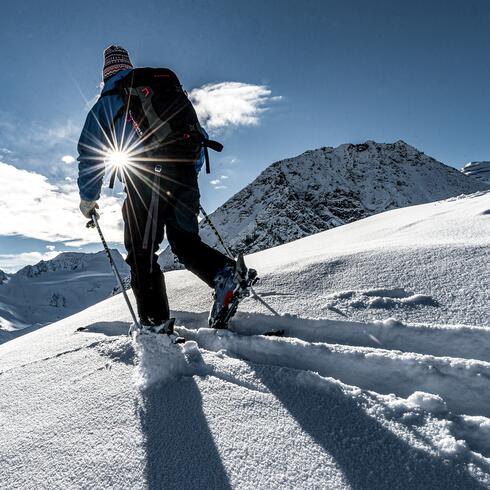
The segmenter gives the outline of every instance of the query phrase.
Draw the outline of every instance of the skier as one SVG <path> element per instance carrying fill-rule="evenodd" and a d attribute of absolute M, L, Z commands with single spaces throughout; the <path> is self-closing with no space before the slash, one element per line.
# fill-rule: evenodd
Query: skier
<path fill-rule="evenodd" d="M 248 274 L 242 260 L 235 261 L 202 242 L 198 232 L 199 197 L 198 172 L 203 164 L 207 135 L 198 123 L 195 112 L 182 89 L 174 73 L 166 69 L 134 69 L 127 51 L 119 46 L 111 45 L 104 51 L 103 86 L 100 97 L 88 115 L 78 143 L 80 210 L 85 217 L 91 219 L 94 213 L 98 218 L 97 209 L 107 160 L 121 164 L 127 150 L 129 159 L 124 166 L 120 164 L 117 172 L 125 186 L 126 197 L 123 205 L 124 241 L 128 253 L 126 260 L 131 270 L 131 284 L 136 301 L 140 323 L 146 330 L 172 334 L 174 319 L 171 319 L 164 277 L 157 260 L 156 252 L 166 233 L 171 249 L 183 265 L 214 289 L 214 301 L 209 317 L 210 326 L 222 328 L 236 308 L 240 289 L 247 286 Z M 154 111 L 150 115 L 144 105 L 151 96 L 157 101 L 163 99 L 152 96 L 153 90 L 151 86 L 140 87 L 135 80 L 151 76 L 160 84 L 175 79 L 171 93 L 172 97 L 179 97 L 187 103 L 187 116 L 179 109 L 156 124 Z M 137 94 L 133 99 L 141 100 L 142 117 L 137 117 L 134 101 L 128 102 L 124 93 Z M 193 126 L 182 132 L 184 118 L 195 118 Z M 166 100 L 169 106 L 175 103 L 171 100 Z M 167 89 L 164 95 L 168 98 L 170 93 Z"/>

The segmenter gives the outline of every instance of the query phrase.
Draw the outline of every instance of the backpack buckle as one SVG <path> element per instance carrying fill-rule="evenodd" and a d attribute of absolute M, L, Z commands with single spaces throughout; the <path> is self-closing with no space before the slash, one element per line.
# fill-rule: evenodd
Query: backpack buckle
<path fill-rule="evenodd" d="M 162 169 L 162 166 L 160 164 L 156 164 L 154 168 L 155 172 L 160 173 L 161 173 Z"/>

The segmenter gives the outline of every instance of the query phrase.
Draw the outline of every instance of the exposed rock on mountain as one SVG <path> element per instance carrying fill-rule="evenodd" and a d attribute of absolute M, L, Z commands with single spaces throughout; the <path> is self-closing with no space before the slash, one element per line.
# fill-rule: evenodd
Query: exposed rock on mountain
<path fill-rule="evenodd" d="M 0 270 L 0 285 L 4 284 L 8 279 L 8 277 L 6 273 L 4 271 Z"/>
<path fill-rule="evenodd" d="M 490 161 L 474 161 L 465 165 L 462 172 L 466 175 L 476 178 L 488 188 L 490 188 Z"/>

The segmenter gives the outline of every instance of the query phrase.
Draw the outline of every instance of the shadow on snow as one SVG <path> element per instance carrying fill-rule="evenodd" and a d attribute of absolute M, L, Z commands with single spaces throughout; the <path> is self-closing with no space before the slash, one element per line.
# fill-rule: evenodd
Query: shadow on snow
<path fill-rule="evenodd" d="M 310 383 L 304 381 L 305 373 L 296 373 L 296 381 L 292 387 L 290 369 L 287 377 L 281 376 L 285 370 L 252 364 L 250 365 L 262 382 L 282 404 L 314 441 L 333 457 L 353 489 L 433 488 L 448 489 L 482 489 L 487 487 L 474 479 L 463 466 L 443 459 L 426 451 L 410 446 L 367 413 L 356 399 L 342 393 L 340 388 L 332 388 L 329 383 L 317 378 Z M 325 384 L 326 389 L 317 383 Z"/>
<path fill-rule="evenodd" d="M 202 398 L 196 383 L 192 378 L 185 377 L 178 380 L 152 385 L 141 392 L 141 399 L 136 403 L 142 430 L 147 458 L 145 471 L 149 489 L 231 489 L 228 477 L 205 417 L 202 406 Z"/>

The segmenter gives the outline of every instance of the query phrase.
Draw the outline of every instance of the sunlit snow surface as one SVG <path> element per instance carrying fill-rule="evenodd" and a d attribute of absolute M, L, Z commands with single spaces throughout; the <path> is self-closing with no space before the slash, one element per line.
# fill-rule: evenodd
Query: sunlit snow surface
<path fill-rule="evenodd" d="M 248 263 L 259 270 L 261 279 L 256 288 L 278 316 L 252 298 L 245 299 L 228 333 L 205 329 L 210 290 L 186 271 L 168 273 L 167 286 L 179 333 L 190 340 L 184 347 L 168 347 L 162 338 L 150 336 L 126 337 L 130 319 L 120 295 L 52 325 L 0 345 L 1 488 L 390 488 L 489 489 L 490 485 L 490 267 L 489 263 L 490 193 L 479 194 L 388 212 L 247 257 Z M 251 334 L 284 328 L 285 338 L 264 337 Z"/>

